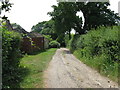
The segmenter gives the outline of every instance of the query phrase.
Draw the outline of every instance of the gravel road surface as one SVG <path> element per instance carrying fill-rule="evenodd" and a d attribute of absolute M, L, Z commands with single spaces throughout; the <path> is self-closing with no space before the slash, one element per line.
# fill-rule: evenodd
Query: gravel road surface
<path fill-rule="evenodd" d="M 105 77 L 101 76 L 98 72 L 91 68 L 86 65 L 72 55 L 68 49 L 64 48 L 61 48 L 57 50 L 50 63 L 49 64 L 48 68 L 47 69 L 44 73 L 45 83 L 44 81 L 45 85 L 44 87 L 47 88 L 118 88 L 118 84 L 112 81 Z"/>

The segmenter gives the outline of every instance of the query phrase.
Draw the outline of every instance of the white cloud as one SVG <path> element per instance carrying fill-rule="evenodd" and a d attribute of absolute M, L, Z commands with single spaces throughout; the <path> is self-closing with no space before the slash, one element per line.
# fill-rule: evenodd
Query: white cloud
<path fill-rule="evenodd" d="M 6 15 L 9 17 L 9 18 L 12 24 L 13 23 L 17 23 L 19 24 L 28 31 L 30 31 L 31 27 L 39 22 L 49 20 L 51 17 L 50 18 L 48 14 L 47 16 L 47 12 L 49 12 L 53 10 L 51 7 L 52 5 L 56 5 L 57 4 L 56 0 L 41 0 L 43 1 L 39 0 L 12 0 L 10 1 L 14 3 L 14 4 L 9 14 Z"/>
<path fill-rule="evenodd" d="M 110 0 L 110 4 L 112 4 L 108 7 L 112 10 L 116 12 L 114 13 L 118 13 L 118 3 L 120 0 Z"/>

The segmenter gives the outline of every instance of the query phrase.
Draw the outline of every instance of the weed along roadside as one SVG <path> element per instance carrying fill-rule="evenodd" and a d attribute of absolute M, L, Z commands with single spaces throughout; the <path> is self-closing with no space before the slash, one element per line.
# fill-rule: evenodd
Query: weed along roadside
<path fill-rule="evenodd" d="M 27 55 L 22 58 L 20 62 L 20 65 L 25 68 L 29 71 L 27 75 L 26 75 L 24 79 L 20 84 L 20 88 L 42 88 L 43 86 L 43 73 L 45 69 L 46 69 L 48 64 L 52 58 L 52 57 L 54 54 L 56 50 L 56 48 L 52 48 L 50 49 L 49 49 L 43 52 L 38 53 L 35 55 L 36 54 L 32 55 Z M 24 71 L 23 73 L 25 73 Z"/>

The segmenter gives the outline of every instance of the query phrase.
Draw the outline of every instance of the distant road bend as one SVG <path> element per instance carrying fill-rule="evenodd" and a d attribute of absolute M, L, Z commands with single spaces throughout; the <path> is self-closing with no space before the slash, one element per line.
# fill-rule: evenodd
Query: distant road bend
<path fill-rule="evenodd" d="M 57 50 L 50 63 L 49 64 L 49 65 L 47 69 L 44 74 L 45 82 L 45 88 L 118 88 L 118 84 L 112 81 L 107 78 L 102 76 L 96 71 L 86 65 L 77 59 L 72 55 L 68 49 L 64 48 L 61 48 Z"/>

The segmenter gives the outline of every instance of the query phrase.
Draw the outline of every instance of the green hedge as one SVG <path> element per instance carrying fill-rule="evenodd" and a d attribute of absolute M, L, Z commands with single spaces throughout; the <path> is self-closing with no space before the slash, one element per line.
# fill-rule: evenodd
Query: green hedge
<path fill-rule="evenodd" d="M 70 41 L 69 40 L 68 46 L 71 52 L 73 53 L 77 48 L 77 41 L 79 40 L 77 40 L 79 37 L 79 35 L 75 35 L 73 36 L 72 37 Z"/>
<path fill-rule="evenodd" d="M 60 43 L 55 40 L 54 40 L 50 42 L 49 45 L 50 48 L 59 48 L 60 47 Z"/>
<path fill-rule="evenodd" d="M 9 31 L 6 29 L 2 27 L 0 27 L 0 31 L 2 31 L 2 78 L 3 88 L 9 88 L 16 87 L 16 83 L 20 80 L 18 80 L 19 77 L 18 73 L 19 63 L 19 59 L 18 59 L 20 55 L 20 51 L 19 49 L 20 47 L 21 37 L 18 33 L 10 31 Z"/>
<path fill-rule="evenodd" d="M 86 34 L 79 36 L 78 35 L 74 36 L 71 42 L 70 47 L 72 49 L 70 49 L 74 54 L 74 55 L 80 59 L 85 63 L 91 66 L 92 67 L 96 68 L 99 72 L 107 76 L 116 81 L 117 81 L 118 73 L 118 63 L 120 60 L 118 56 L 119 51 L 118 44 L 119 39 L 118 37 L 118 33 L 120 29 L 120 26 L 115 26 L 111 27 L 106 27 L 108 28 L 103 27 L 99 28 L 96 30 L 92 30 L 90 31 Z"/>

